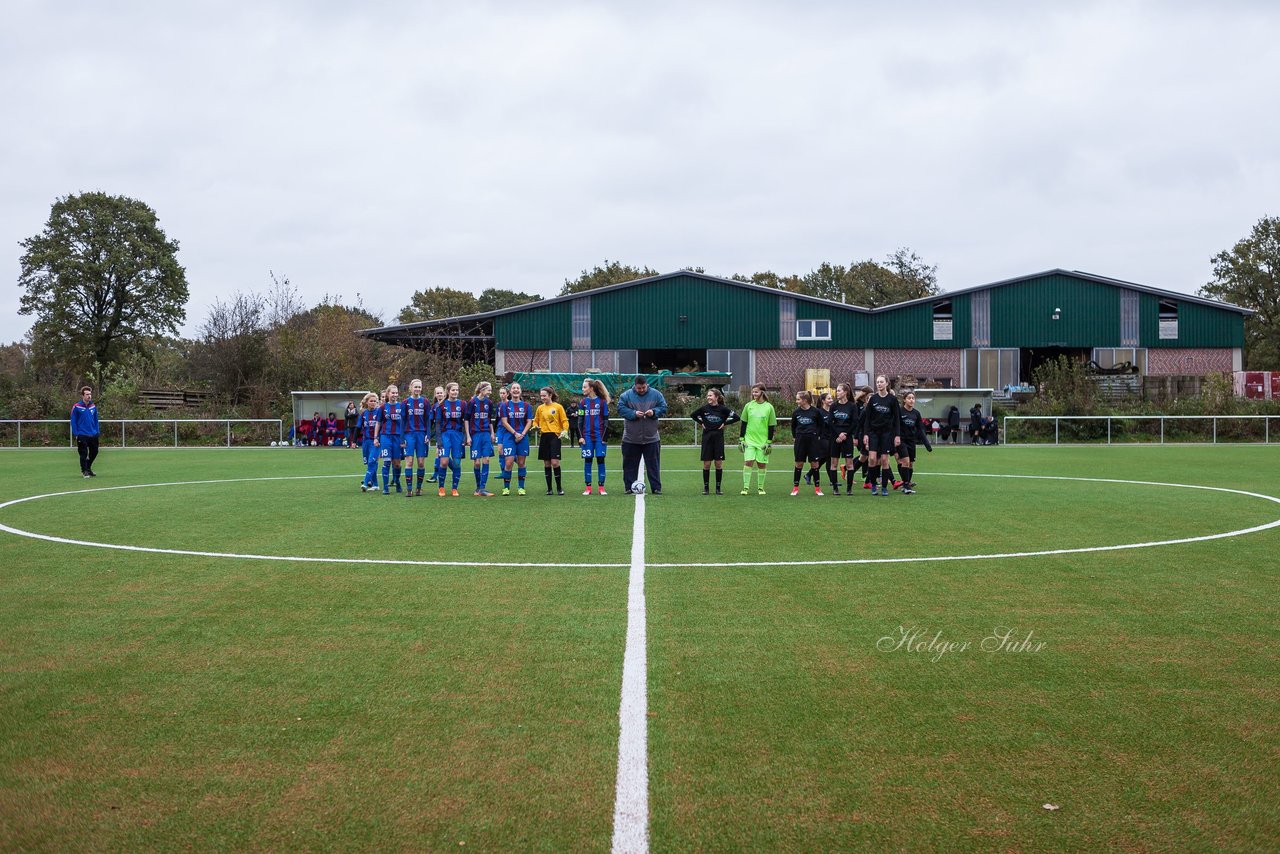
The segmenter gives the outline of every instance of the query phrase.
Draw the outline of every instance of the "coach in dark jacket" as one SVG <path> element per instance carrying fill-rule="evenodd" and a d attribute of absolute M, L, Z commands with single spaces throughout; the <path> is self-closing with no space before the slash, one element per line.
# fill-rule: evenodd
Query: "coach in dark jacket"
<path fill-rule="evenodd" d="M 629 491 L 638 478 L 639 463 L 642 455 L 652 493 L 661 494 L 659 418 L 667 412 L 667 402 L 661 393 L 649 387 L 645 376 L 637 374 L 632 388 L 627 390 L 618 399 L 617 408 L 624 420 L 624 429 L 621 445 L 624 484 Z"/>
<path fill-rule="evenodd" d="M 960 432 L 960 414 L 957 406 L 953 405 L 949 409 L 946 418 L 947 433 L 943 435 L 944 440 L 949 437 L 952 444 L 958 443 Z"/>

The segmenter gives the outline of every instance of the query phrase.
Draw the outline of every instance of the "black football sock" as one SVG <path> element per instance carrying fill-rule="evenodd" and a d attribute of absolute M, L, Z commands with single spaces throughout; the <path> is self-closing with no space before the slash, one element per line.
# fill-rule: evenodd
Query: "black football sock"
<path fill-rule="evenodd" d="M 715 480 L 716 490 L 720 491 L 722 486 L 723 470 L 718 467 L 715 471 Z"/>
<path fill-rule="evenodd" d="M 557 491 L 561 491 L 562 487 L 561 470 L 558 466 L 552 469 L 554 474 L 554 478 Z"/>
<path fill-rule="evenodd" d="M 839 479 L 835 468 L 828 464 L 827 469 L 827 473 L 831 484 L 834 489 L 838 490 L 839 486 Z"/>
<path fill-rule="evenodd" d="M 886 467 L 881 469 L 881 482 L 882 488 L 887 489 L 890 487 L 892 480 L 891 470 Z"/>
<path fill-rule="evenodd" d="M 904 483 L 909 481 L 909 478 L 906 473 L 909 470 L 903 464 L 899 463 L 898 466 L 899 479 Z"/>
<path fill-rule="evenodd" d="M 710 471 L 707 469 L 703 469 L 702 474 L 703 481 L 704 485 L 704 491 L 709 491 L 710 475 Z"/>
<path fill-rule="evenodd" d="M 544 473 L 546 482 L 546 486 L 548 491 L 552 490 L 553 486 L 552 469 L 548 467 L 544 469 Z"/>
<path fill-rule="evenodd" d="M 793 485 L 795 488 L 799 488 L 801 477 L 801 469 L 797 468 L 794 470 Z"/>
<path fill-rule="evenodd" d="M 908 483 L 913 483 L 913 478 L 914 468 L 910 466 L 905 469 L 905 474 L 904 481 Z"/>

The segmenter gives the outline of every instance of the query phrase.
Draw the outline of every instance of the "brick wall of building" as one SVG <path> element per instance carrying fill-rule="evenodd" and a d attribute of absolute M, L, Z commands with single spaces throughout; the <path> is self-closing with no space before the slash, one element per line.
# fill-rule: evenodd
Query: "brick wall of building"
<path fill-rule="evenodd" d="M 877 375 L 882 374 L 891 379 L 897 376 L 912 375 L 921 380 L 928 378 L 951 378 L 953 388 L 960 385 L 962 351 L 958 349 L 876 349 L 873 356 L 874 370 Z"/>
<path fill-rule="evenodd" d="M 1147 374 L 1152 375 L 1200 375 L 1217 372 L 1230 373 L 1233 369 L 1233 350 L 1229 348 L 1149 348 L 1147 352 Z"/>
<path fill-rule="evenodd" d="M 864 369 L 864 351 L 860 349 L 834 350 L 780 349 L 780 350 L 755 350 L 755 371 L 756 381 L 770 387 L 779 387 L 790 392 L 804 388 L 805 369 L 830 369 L 832 385 L 843 380 L 852 381 L 854 372 Z"/>

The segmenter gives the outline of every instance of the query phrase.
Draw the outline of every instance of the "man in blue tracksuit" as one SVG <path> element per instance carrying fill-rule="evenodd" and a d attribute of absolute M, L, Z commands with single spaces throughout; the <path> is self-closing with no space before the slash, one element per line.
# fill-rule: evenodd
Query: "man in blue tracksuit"
<path fill-rule="evenodd" d="M 70 418 L 71 433 L 76 442 L 83 478 L 97 477 L 92 470 L 92 465 L 98 453 L 100 432 L 97 408 L 92 398 L 93 392 L 91 386 L 83 386 L 81 390 L 81 399 L 73 405 Z"/>
<path fill-rule="evenodd" d="M 648 386 L 646 377 L 637 374 L 632 388 L 624 392 L 618 399 L 618 411 L 624 419 L 624 429 L 621 445 L 624 484 L 628 492 L 637 480 L 640 460 L 643 456 L 651 493 L 661 495 L 662 489 L 660 470 L 660 444 L 658 432 L 658 419 L 667 413 L 667 402 L 661 393 Z"/>

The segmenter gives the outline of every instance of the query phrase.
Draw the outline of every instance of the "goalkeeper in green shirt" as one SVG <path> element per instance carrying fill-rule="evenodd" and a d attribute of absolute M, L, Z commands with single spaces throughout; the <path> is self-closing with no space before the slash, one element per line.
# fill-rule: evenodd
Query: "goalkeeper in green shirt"
<path fill-rule="evenodd" d="M 741 422 L 740 447 L 744 454 L 743 488 L 741 494 L 748 495 L 750 491 L 751 474 L 753 466 L 758 469 L 758 494 L 765 495 L 765 483 L 767 463 L 776 431 L 777 419 L 773 405 L 766 399 L 764 386 L 756 383 L 751 390 L 752 400 L 746 404 L 740 414 Z"/>

